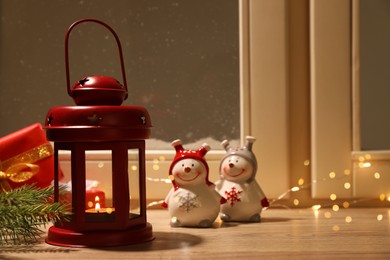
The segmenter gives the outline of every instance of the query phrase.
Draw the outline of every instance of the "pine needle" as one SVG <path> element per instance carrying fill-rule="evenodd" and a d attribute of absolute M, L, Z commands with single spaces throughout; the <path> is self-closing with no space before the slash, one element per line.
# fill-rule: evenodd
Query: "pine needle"
<path fill-rule="evenodd" d="M 28 244 L 36 241 L 42 233 L 41 226 L 44 226 L 49 223 L 54 223 L 58 221 L 68 221 L 71 213 L 67 210 L 68 205 L 60 202 L 53 202 L 54 187 L 38 188 L 33 185 L 26 185 L 7 192 L 0 193 L 0 244 Z M 64 189 L 60 188 L 60 193 L 62 193 Z"/>

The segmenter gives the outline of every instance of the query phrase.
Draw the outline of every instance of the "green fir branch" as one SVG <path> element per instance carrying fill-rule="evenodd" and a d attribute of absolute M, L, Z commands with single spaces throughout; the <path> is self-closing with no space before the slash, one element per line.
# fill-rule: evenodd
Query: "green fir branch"
<path fill-rule="evenodd" d="M 37 241 L 38 237 L 42 234 L 41 226 L 44 226 L 49 223 L 53 223 L 64 220 L 68 221 L 71 213 L 68 210 L 68 205 L 60 202 L 53 202 L 54 187 L 38 188 L 33 185 L 26 185 L 10 191 L 0 193 L 0 244 L 28 244 Z M 60 188 L 60 193 L 64 192 L 64 188 Z"/>

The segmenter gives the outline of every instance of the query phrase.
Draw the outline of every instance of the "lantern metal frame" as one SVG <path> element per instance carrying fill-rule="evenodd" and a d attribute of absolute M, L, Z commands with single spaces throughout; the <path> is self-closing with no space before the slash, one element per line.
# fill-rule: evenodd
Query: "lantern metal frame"
<path fill-rule="evenodd" d="M 68 95 L 73 98 L 78 106 L 61 106 L 51 108 L 47 114 L 45 126 L 47 139 L 54 142 L 54 201 L 61 201 L 60 186 L 61 169 L 59 159 L 59 151 L 70 151 L 71 167 L 71 197 L 70 208 L 72 215 L 69 221 L 56 222 L 48 231 L 46 242 L 53 245 L 79 247 L 102 247 L 123 245 L 146 242 L 154 239 L 151 224 L 147 222 L 146 211 L 146 198 L 145 139 L 149 138 L 151 125 L 149 114 L 145 108 L 134 106 L 120 106 L 117 101 L 120 97 L 120 103 L 127 98 L 127 88 L 122 51 L 119 39 L 115 32 L 107 24 L 95 19 L 82 19 L 72 24 L 67 31 L 65 43 L 65 57 Z M 70 86 L 68 48 L 68 39 L 71 31 L 74 27 L 83 22 L 94 22 L 104 26 L 115 36 L 118 46 L 124 83 L 124 87 L 117 81 L 105 76 L 98 76 L 93 78 L 94 82 L 85 88 L 76 84 L 72 90 Z M 103 213 L 97 212 L 86 212 L 86 152 L 97 150 L 110 150 L 112 157 L 112 205 L 114 210 L 107 219 Z M 129 151 L 137 151 L 138 157 L 138 179 L 139 207 L 136 214 L 132 214 L 131 209 L 130 187 L 129 176 L 136 173 L 129 171 Z M 108 104 L 104 104 L 105 100 L 103 96 L 113 97 L 114 102 L 107 100 Z M 88 96 L 87 105 L 83 104 L 84 98 L 79 99 L 80 95 Z M 98 98 L 96 105 L 89 102 L 94 102 L 94 97 Z M 113 81 L 115 86 L 111 87 Z"/>

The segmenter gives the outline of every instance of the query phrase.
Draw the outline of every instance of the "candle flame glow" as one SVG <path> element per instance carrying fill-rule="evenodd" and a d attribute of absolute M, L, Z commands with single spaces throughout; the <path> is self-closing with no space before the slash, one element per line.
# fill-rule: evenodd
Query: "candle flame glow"
<path fill-rule="evenodd" d="M 95 205 L 95 211 L 98 212 L 99 212 L 101 207 L 100 208 L 100 203 L 97 202 Z"/>
<path fill-rule="evenodd" d="M 99 212 L 101 207 L 100 206 L 100 202 L 99 204 L 100 199 L 99 196 L 96 196 L 95 199 L 95 211 L 98 212 Z"/>

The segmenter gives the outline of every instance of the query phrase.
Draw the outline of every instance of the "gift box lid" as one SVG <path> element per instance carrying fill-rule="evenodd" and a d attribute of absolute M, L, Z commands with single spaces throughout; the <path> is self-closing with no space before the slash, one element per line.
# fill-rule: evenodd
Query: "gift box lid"
<path fill-rule="evenodd" d="M 10 180 L 8 180 L 11 187 L 14 188 L 27 184 L 34 184 L 38 187 L 46 187 L 50 185 L 53 179 L 54 160 L 52 154 L 52 148 L 50 144 L 47 140 L 44 132 L 40 123 L 36 123 L 31 125 L 30 125 L 16 131 L 0 138 L 0 171 L 6 171 L 11 166 L 15 164 L 26 163 L 32 163 L 39 166 L 39 171 L 27 181 L 15 183 Z"/>
<path fill-rule="evenodd" d="M 4 161 L 19 154 L 25 150 L 29 150 L 35 147 L 47 142 L 45 134 L 40 123 L 36 123 L 31 125 L 30 125 L 0 138 L 0 161 Z"/>

